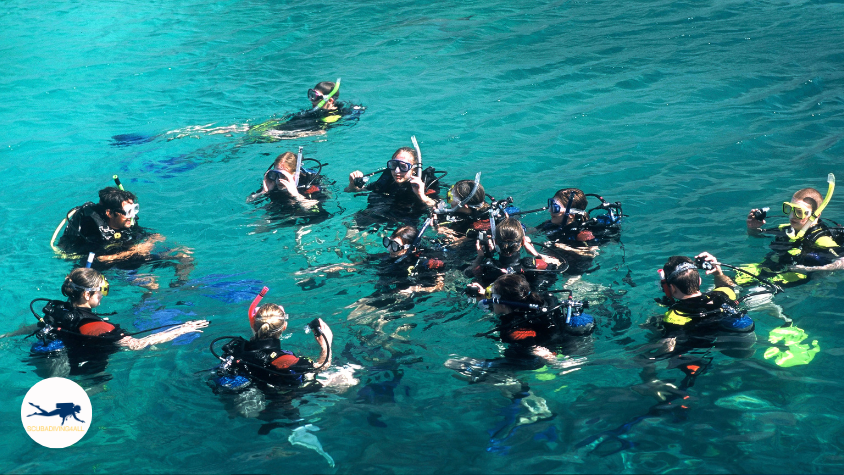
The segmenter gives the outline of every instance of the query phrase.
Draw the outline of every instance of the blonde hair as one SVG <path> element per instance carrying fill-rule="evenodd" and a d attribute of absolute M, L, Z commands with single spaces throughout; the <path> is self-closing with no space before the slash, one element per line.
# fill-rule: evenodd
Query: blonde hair
<path fill-rule="evenodd" d="M 278 156 L 275 160 L 273 164 L 273 168 L 277 169 L 281 169 L 286 171 L 291 174 L 295 173 L 296 169 L 297 155 L 293 154 L 294 153 L 288 151 Z"/>
<path fill-rule="evenodd" d="M 255 314 L 252 327 L 254 334 L 254 339 L 278 338 L 285 327 L 287 322 L 287 316 L 282 306 L 270 303 L 259 307 Z"/>
<path fill-rule="evenodd" d="M 795 193 L 792 198 L 793 201 L 802 201 L 810 205 L 813 213 L 818 209 L 820 205 L 823 201 L 823 198 L 819 191 L 813 188 L 805 188 L 800 190 Z"/>

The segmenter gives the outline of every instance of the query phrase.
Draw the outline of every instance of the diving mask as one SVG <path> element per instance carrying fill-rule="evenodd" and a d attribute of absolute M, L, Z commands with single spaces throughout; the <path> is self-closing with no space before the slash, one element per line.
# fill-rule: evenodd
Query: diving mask
<path fill-rule="evenodd" d="M 563 213 L 565 210 L 555 198 L 549 198 L 547 206 L 549 210 L 550 210 L 552 214 L 556 214 Z M 574 209 L 570 209 L 568 214 L 584 214 L 585 212 L 581 210 Z"/>
<path fill-rule="evenodd" d="M 401 173 L 406 173 L 412 169 L 413 164 L 400 160 L 392 159 L 387 162 L 387 169 L 394 170 L 398 168 Z"/>
<path fill-rule="evenodd" d="M 273 181 L 277 181 L 282 179 L 286 177 L 285 176 L 282 170 L 278 169 L 272 169 L 267 172 L 266 176 L 269 180 Z"/>
<path fill-rule="evenodd" d="M 81 291 L 95 292 L 99 291 L 103 296 L 107 296 L 109 291 L 109 284 L 104 275 L 103 277 L 103 281 L 101 285 L 96 287 L 84 287 L 74 283 L 71 280 L 70 285 L 73 289 Z"/>
<path fill-rule="evenodd" d="M 802 220 L 811 215 L 811 209 L 805 206 L 804 204 L 787 202 L 783 202 L 782 208 L 783 214 L 789 215 L 793 212 L 796 218 Z"/>
<path fill-rule="evenodd" d="M 122 206 L 124 207 L 120 210 L 113 210 L 116 212 L 124 215 L 128 219 L 134 219 L 139 212 L 139 204 L 135 203 L 128 203 Z"/>
<path fill-rule="evenodd" d="M 397 252 L 402 249 L 406 249 L 410 248 L 410 244 L 400 244 L 399 242 L 385 236 L 382 241 L 385 248 L 392 252 Z"/>

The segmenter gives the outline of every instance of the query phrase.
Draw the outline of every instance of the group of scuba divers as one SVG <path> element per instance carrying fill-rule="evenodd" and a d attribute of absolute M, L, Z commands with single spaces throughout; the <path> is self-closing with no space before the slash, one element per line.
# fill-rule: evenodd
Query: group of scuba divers
<path fill-rule="evenodd" d="M 395 228 L 381 239 L 386 252 L 377 255 L 379 274 L 387 278 L 384 291 L 415 293 L 443 290 L 446 271 L 468 278 L 465 294 L 498 317 L 488 335 L 496 334 L 507 349 L 505 356 L 528 368 L 551 365 L 561 356 L 555 350 L 569 340 L 588 338 L 597 324 L 594 317 L 584 312 L 590 303 L 576 299 L 572 290 L 551 288 L 561 274 L 580 275 L 591 271 L 600 246 L 619 241 L 623 219 L 622 205 L 576 188 L 561 188 L 540 208 L 522 211 L 511 198 L 495 199 L 481 185 L 481 173 L 448 186 L 442 181 L 446 173 L 423 165 L 421 150 L 414 136 L 411 147 L 400 147 L 380 170 L 371 173 L 351 172 L 344 191 L 367 196 L 368 207 L 355 215 L 351 226 L 361 231 Z M 812 187 L 799 190 L 781 207 L 789 222 L 774 228 L 765 228 L 768 208 L 751 210 L 746 221 L 750 235 L 773 235 L 772 251 L 762 264 L 740 267 L 726 266 L 709 253 L 670 257 L 659 273 L 664 296 L 659 301 L 668 311 L 650 322 L 669 353 L 714 346 L 723 340 L 739 340 L 742 348 L 755 345 L 754 324 L 743 303 L 748 297 L 774 293 L 808 279 L 812 272 L 844 269 L 844 231 L 840 225 L 819 218 L 833 195 L 834 177 L 830 173 L 826 197 Z M 64 224 L 64 234 L 54 249 L 65 257 L 87 262 L 69 273 L 61 287 L 67 301 L 48 300 L 40 314 L 30 305 L 39 322 L 31 352 L 52 355 L 67 351 L 71 375 L 97 354 L 108 354 L 122 347 L 137 350 L 206 328 L 206 319 L 146 330 L 159 332 L 139 339 L 94 311 L 110 288 L 102 270 L 135 269 L 144 264 L 175 266 L 180 277 L 193 266 L 191 252 L 176 248 L 153 253 L 153 244 L 164 239 L 138 226 L 139 206 L 135 194 L 125 190 L 115 175 L 116 186 L 99 191 L 99 204 L 89 202 L 70 211 L 53 236 L 53 242 Z M 260 303 L 268 290 L 264 287 L 248 310 L 252 338 L 222 337 L 212 341 L 211 351 L 220 361 L 210 381 L 216 390 L 236 392 L 252 386 L 265 390 L 313 383 L 315 375 L 331 366 L 333 334 L 327 323 L 318 318 L 308 324 L 321 351 L 315 361 L 281 349 L 280 338 L 290 319 L 281 305 Z M 305 158 L 300 147 L 298 153 L 287 152 L 278 156 L 263 176 L 260 189 L 247 198 L 248 203 L 270 202 L 298 216 L 320 214 L 331 183 L 321 174 L 322 164 Z M 307 94 L 314 108 L 309 112 L 317 124 L 330 124 L 340 108 L 339 81 L 319 83 Z M 534 229 L 521 223 L 521 216 L 547 211 L 548 219 Z M 715 290 L 702 291 L 701 269 L 714 277 Z M 466 374 L 478 369 L 459 361 L 446 365 Z M 722 272 L 722 265 L 737 271 L 735 281 Z M 754 285 L 756 289 L 740 297 L 740 287 Z M 305 168 L 307 159 L 318 163 L 318 168 Z M 213 344 L 225 339 L 219 354 Z M 154 290 L 155 282 L 141 282 Z M 426 231 L 433 237 L 422 241 Z"/>

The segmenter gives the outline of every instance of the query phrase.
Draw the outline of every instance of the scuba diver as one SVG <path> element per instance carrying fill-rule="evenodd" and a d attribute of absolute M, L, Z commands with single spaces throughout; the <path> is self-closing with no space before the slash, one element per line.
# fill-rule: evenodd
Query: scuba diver
<path fill-rule="evenodd" d="M 822 198 L 820 192 L 812 188 L 803 188 L 792 195 L 791 201 L 783 202 L 781 211 L 790 218 L 788 223 L 780 225 L 775 228 L 762 229 L 766 222 L 768 208 L 756 209 L 751 210 L 746 220 L 748 233 L 752 236 L 773 235 L 776 239 L 769 245 L 772 250 L 762 263 L 742 266 L 741 268 L 768 278 L 775 283 L 785 286 L 795 285 L 809 280 L 811 272 L 844 270 L 844 228 L 833 222 L 835 227 L 829 226 L 820 216 L 832 197 L 835 184 L 835 177 L 831 172 L 828 176 L 828 189 L 826 197 Z M 737 281 L 741 286 L 748 282 L 748 278 L 742 275 L 737 275 Z"/>
<path fill-rule="evenodd" d="M 445 172 L 437 171 L 432 167 L 422 168 L 421 152 L 415 137 L 411 137 L 415 148 L 403 147 L 398 149 L 387 163 L 387 168 L 365 175 L 357 170 L 350 173 L 349 184 L 344 191 L 349 192 L 368 192 L 368 210 L 364 213 L 358 213 L 356 220 L 358 226 L 366 227 L 378 221 L 403 222 L 405 224 L 416 224 L 420 216 L 435 206 L 441 184 L 440 179 L 445 176 Z M 368 177 L 381 173 L 376 181 L 367 181 Z"/>
<path fill-rule="evenodd" d="M 247 130 L 247 137 L 256 142 L 269 142 L 278 140 L 298 138 L 324 134 L 327 129 L 337 126 L 356 122 L 364 111 L 365 107 L 347 102 L 339 101 L 340 77 L 336 82 L 324 81 L 319 83 L 313 88 L 308 90 L 308 99 L 312 105 L 312 109 L 285 115 L 280 118 L 269 120 L 251 127 Z"/>
<path fill-rule="evenodd" d="M 736 357 L 749 357 L 754 353 L 755 335 L 755 324 L 739 304 L 753 294 L 748 294 L 739 300 L 735 292 L 736 284 L 722 272 L 721 265 L 711 253 L 703 252 L 693 259 L 683 256 L 672 256 L 660 271 L 660 284 L 665 296 L 656 301 L 668 307 L 666 314 L 648 322 L 662 335 L 665 353 L 682 353 L 684 348 L 716 348 L 726 355 Z M 704 293 L 699 289 L 702 281 L 697 268 L 706 269 L 706 273 L 714 276 L 715 290 Z"/>
<path fill-rule="evenodd" d="M 261 188 L 247 198 L 247 203 L 252 203 L 267 199 L 272 203 L 266 209 L 299 217 L 307 218 L 308 223 L 320 222 L 330 217 L 329 213 L 322 208 L 321 204 L 327 197 L 323 183 L 325 179 L 321 174 L 321 170 L 324 165 L 315 159 L 303 158 L 302 153 L 302 146 L 298 153 L 286 152 L 278 156 L 263 176 Z M 309 169 L 302 166 L 304 161 L 311 161 L 317 163 L 319 169 Z"/>
<path fill-rule="evenodd" d="M 576 188 L 567 188 L 557 191 L 553 197 L 548 199 L 547 209 L 552 217 L 538 226 L 536 230 L 546 236 L 549 242 L 543 245 L 550 251 L 569 262 L 569 273 L 583 274 L 590 268 L 593 260 L 598 255 L 598 246 L 619 238 L 620 234 L 620 223 L 623 215 L 620 202 L 611 203 L 606 201 L 600 195 L 586 194 L 581 190 Z M 596 207 L 587 211 L 589 196 L 597 197 L 602 203 Z M 593 217 L 589 214 L 597 210 L 605 210 L 604 214 Z"/>
<path fill-rule="evenodd" d="M 566 263 L 555 258 L 539 254 L 532 245 L 530 238 L 526 236 L 523 225 L 516 219 L 508 217 L 496 224 L 494 220 L 490 222 L 491 228 L 489 233 L 482 231 L 478 233 L 476 243 L 477 257 L 463 273 L 468 277 L 474 277 L 484 287 L 490 284 L 499 277 L 506 274 L 523 274 L 533 288 L 540 290 L 548 287 L 556 281 L 556 275 L 565 271 L 567 267 Z M 521 258 L 520 254 L 522 247 L 529 253 L 529 257 Z M 498 258 L 494 256 L 498 251 Z"/>
<path fill-rule="evenodd" d="M 39 341 L 33 344 L 31 350 L 32 355 L 55 356 L 65 350 L 70 365 L 69 374 L 88 374 L 105 369 L 107 356 L 122 347 L 132 350 L 140 350 L 148 346 L 170 341 L 183 334 L 200 331 L 210 323 L 205 320 L 198 320 L 146 330 L 142 332 L 130 333 L 92 311 L 100 305 L 103 297 L 108 295 L 109 283 L 101 273 L 92 268 L 76 268 L 66 277 L 61 290 L 68 300 L 34 299 L 30 305 L 33 314 L 39 319 L 38 329 L 34 334 Z M 42 316 L 37 314 L 32 307 L 37 301 L 46 301 Z M 133 338 L 138 334 L 161 329 L 167 330 L 141 338 Z"/>
<path fill-rule="evenodd" d="M 249 320 L 253 335 L 249 341 L 241 337 L 226 336 L 215 339 L 210 346 L 211 351 L 221 362 L 213 379 L 209 382 L 216 391 L 226 391 L 239 392 L 253 386 L 263 390 L 281 387 L 293 387 L 316 384 L 314 377 L 320 371 L 326 370 L 331 365 L 331 347 L 333 339 L 333 333 L 327 324 L 319 318 L 315 319 L 308 324 L 308 330 L 313 331 L 315 339 L 320 348 L 320 354 L 316 362 L 297 356 L 292 352 L 280 348 L 280 338 L 288 325 L 288 316 L 281 305 L 268 304 L 255 308 L 268 290 L 266 286 L 255 299 L 249 309 Z M 222 357 L 214 352 L 214 344 L 221 340 L 229 340 L 222 347 Z"/>
<path fill-rule="evenodd" d="M 443 278 L 445 266 L 442 253 L 421 247 L 421 241 L 422 235 L 429 225 L 430 220 L 426 220 L 421 229 L 411 226 L 404 226 L 393 232 L 390 237 L 383 238 L 383 245 L 389 252 L 385 254 L 373 256 L 380 260 L 377 273 L 381 279 L 382 289 L 377 293 L 381 294 L 387 291 L 397 291 L 401 293 L 428 292 L 443 290 L 444 286 Z"/>
<path fill-rule="evenodd" d="M 99 203 L 87 202 L 70 210 L 54 232 L 50 244 L 53 249 L 60 257 L 68 259 L 79 259 L 91 253 L 95 254 L 94 268 L 105 269 L 115 266 L 125 270 L 137 270 L 143 263 L 152 262 L 154 267 L 174 266 L 178 283 L 186 282 L 193 267 L 193 259 L 190 255 L 190 251 L 184 248 L 169 249 L 159 253 L 152 253 L 156 243 L 164 241 L 165 237 L 157 233 L 150 233 L 138 224 L 139 205 L 134 194 L 124 189 L 116 174 L 114 178 L 117 187 L 108 187 L 99 191 Z M 136 278 L 142 286 L 152 289 L 159 287 L 152 278 Z M 55 244 L 56 236 L 64 226 L 64 232 L 57 245 Z"/>
<path fill-rule="evenodd" d="M 438 232 L 442 233 L 449 237 L 451 241 L 458 243 L 465 241 L 467 237 L 475 240 L 478 231 L 487 231 L 491 228 L 489 222 L 491 205 L 485 201 L 486 194 L 484 188 L 480 183 L 480 173 L 478 173 L 475 180 L 459 180 L 448 190 L 445 201 L 438 202 L 434 210 Z"/>
<path fill-rule="evenodd" d="M 506 345 L 502 357 L 493 359 L 451 358 L 444 363 L 446 367 L 456 371 L 455 376 L 473 383 L 485 382 L 500 388 L 512 401 L 506 412 L 509 416 L 490 431 L 490 451 L 506 451 L 506 442 L 514 433 L 517 427 L 553 418 L 545 399 L 532 392 L 527 381 L 516 373 L 520 371 L 546 371 L 550 368 L 557 370 L 579 365 L 585 358 L 569 358 L 568 356 L 588 352 L 591 339 L 587 337 L 595 328 L 594 318 L 582 311 L 589 306 L 587 302 L 575 301 L 570 290 L 567 299 L 561 302 L 551 292 L 533 292 L 524 276 L 510 274 L 499 277 L 486 291 L 476 283 L 467 288 L 467 293 L 481 299 L 478 306 L 498 316 L 498 323 L 493 330 L 477 335 L 487 337 L 498 332 L 498 339 Z"/>

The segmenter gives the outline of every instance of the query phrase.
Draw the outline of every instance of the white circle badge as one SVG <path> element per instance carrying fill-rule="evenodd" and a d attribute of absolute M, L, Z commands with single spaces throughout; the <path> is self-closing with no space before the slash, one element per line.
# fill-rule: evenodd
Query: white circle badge
<path fill-rule="evenodd" d="M 56 377 L 43 380 L 34 385 L 26 394 L 21 407 L 21 418 L 25 431 L 36 442 L 43 446 L 50 448 L 64 448 L 72 445 L 80 440 L 84 436 L 91 424 L 92 414 L 92 407 L 87 393 L 76 383 L 68 379 Z"/>

